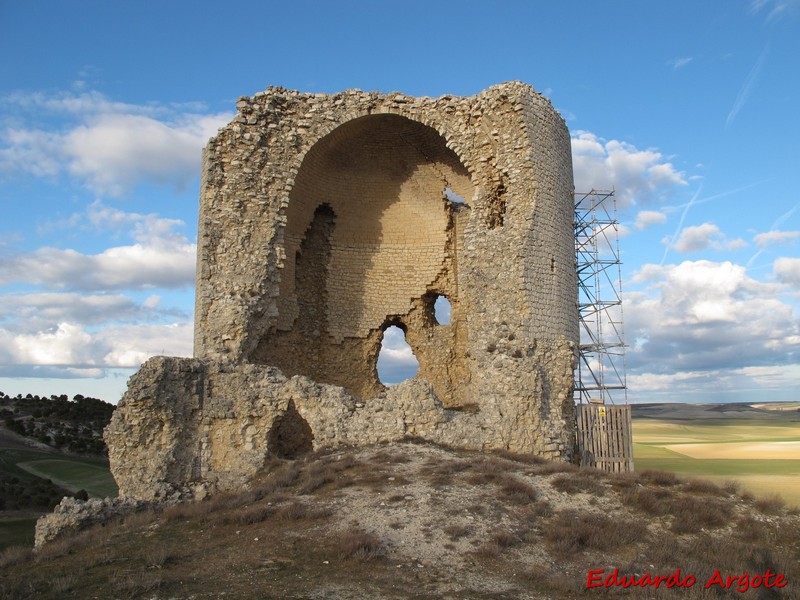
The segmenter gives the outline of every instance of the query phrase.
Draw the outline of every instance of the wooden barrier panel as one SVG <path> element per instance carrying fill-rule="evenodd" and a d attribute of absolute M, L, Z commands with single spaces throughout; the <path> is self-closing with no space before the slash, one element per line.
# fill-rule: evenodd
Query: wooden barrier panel
<path fill-rule="evenodd" d="M 577 407 L 577 425 L 578 449 L 581 467 L 593 467 L 610 472 L 630 472 L 634 471 L 632 445 L 631 412 L 629 404 L 617 406 L 597 404 L 582 404 Z"/>

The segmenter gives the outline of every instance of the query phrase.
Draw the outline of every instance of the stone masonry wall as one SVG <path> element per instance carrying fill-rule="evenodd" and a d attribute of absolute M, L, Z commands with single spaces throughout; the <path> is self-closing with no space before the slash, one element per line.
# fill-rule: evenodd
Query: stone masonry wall
<path fill-rule="evenodd" d="M 568 129 L 548 101 L 526 84 L 510 81 L 471 97 L 420 98 L 355 90 L 330 95 L 301 93 L 274 87 L 238 102 L 238 115 L 210 141 L 204 153 L 200 206 L 195 324 L 195 359 L 153 359 L 134 377 L 107 433 L 113 470 L 124 496 L 150 499 L 194 486 L 230 489 L 243 485 L 274 454 L 286 456 L 328 445 L 359 444 L 414 435 L 437 442 L 473 448 L 504 448 L 566 459 L 571 456 L 573 427 L 572 380 L 578 334 L 577 290 L 572 219 L 572 170 Z M 387 389 L 377 380 L 376 363 L 383 333 L 389 325 L 400 325 L 421 366 L 415 379 Z M 451 324 L 437 324 L 432 306 L 440 294 L 451 302 Z"/>

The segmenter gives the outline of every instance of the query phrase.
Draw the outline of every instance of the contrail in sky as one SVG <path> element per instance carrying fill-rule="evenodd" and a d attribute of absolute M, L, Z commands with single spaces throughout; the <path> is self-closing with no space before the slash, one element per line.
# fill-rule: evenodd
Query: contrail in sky
<path fill-rule="evenodd" d="M 702 204 L 713 201 L 726 196 L 740 192 L 758 185 L 766 181 L 766 178 L 744 186 L 718 193 L 708 197 L 698 200 L 696 199 L 697 194 L 686 204 L 671 206 L 666 206 L 661 209 L 665 212 L 670 213 L 680 209 L 685 209 L 691 206 Z"/>
<path fill-rule="evenodd" d="M 684 222 L 690 208 L 696 205 L 702 204 L 716 200 L 723 197 L 737 193 L 761 184 L 765 180 L 762 180 L 740 187 L 715 194 L 706 198 L 698 199 L 703 187 L 702 183 L 688 203 L 682 205 L 670 206 L 664 207 L 662 210 L 667 213 L 683 209 L 678 226 L 669 243 L 666 248 L 660 264 L 664 264 L 670 248 L 677 240 L 682 230 Z M 800 206 L 800 204 L 780 218 L 773 227 L 774 228 L 791 216 L 792 212 Z"/>
<path fill-rule="evenodd" d="M 776 230 L 784 224 L 800 207 L 800 203 L 797 203 L 796 205 L 777 218 L 773 223 L 770 229 L 773 231 Z M 761 248 L 750 258 L 746 265 L 748 269 L 754 261 L 763 253 L 763 248 Z"/>
<path fill-rule="evenodd" d="M 683 227 L 683 224 L 690 208 L 694 205 L 702 190 L 703 184 L 701 183 L 697 190 L 688 203 L 686 204 L 675 232 L 670 242 L 666 247 L 660 265 L 664 264 L 670 248 L 676 241 Z"/>
<path fill-rule="evenodd" d="M 727 128 L 733 121 L 747 100 L 769 52 L 769 41 L 762 51 L 756 63 L 751 70 L 743 85 L 727 118 L 725 127 Z"/>

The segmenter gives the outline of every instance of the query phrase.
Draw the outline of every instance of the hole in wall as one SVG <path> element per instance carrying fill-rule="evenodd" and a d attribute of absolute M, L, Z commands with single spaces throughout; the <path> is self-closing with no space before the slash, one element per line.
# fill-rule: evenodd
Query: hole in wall
<path fill-rule="evenodd" d="M 458 194 L 449 187 L 446 187 L 443 192 L 443 197 L 452 203 L 457 204 L 466 204 L 466 201 L 464 197 Z"/>
<path fill-rule="evenodd" d="M 406 340 L 405 333 L 402 328 L 392 324 L 384 330 L 377 362 L 378 380 L 384 385 L 395 385 L 415 376 L 419 369 L 419 364 L 411 347 Z"/>
<path fill-rule="evenodd" d="M 267 438 L 267 448 L 270 453 L 280 458 L 289 459 L 294 459 L 313 450 L 313 433 L 308 423 L 298 412 L 293 401 L 290 402 L 283 416 L 275 420 Z"/>
<path fill-rule="evenodd" d="M 434 302 L 434 314 L 437 324 L 444 325 L 449 325 L 451 321 L 451 304 L 447 297 L 443 295 L 438 295 Z"/>

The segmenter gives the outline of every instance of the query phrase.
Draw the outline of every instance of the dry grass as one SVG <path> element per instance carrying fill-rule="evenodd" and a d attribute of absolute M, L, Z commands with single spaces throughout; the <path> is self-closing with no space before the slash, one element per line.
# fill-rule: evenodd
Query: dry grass
<path fill-rule="evenodd" d="M 778 495 L 772 495 L 758 498 L 754 501 L 754 506 L 762 513 L 768 515 L 776 515 L 781 513 L 785 509 L 786 504 L 782 497 Z"/>
<path fill-rule="evenodd" d="M 621 496 L 622 503 L 626 506 L 645 513 L 651 516 L 663 516 L 671 513 L 672 505 L 674 494 L 671 490 L 658 489 L 653 489 L 641 487 L 625 489 Z"/>
<path fill-rule="evenodd" d="M 453 541 L 455 541 L 459 539 L 467 536 L 471 534 L 473 528 L 465 525 L 454 525 L 445 526 L 442 531 Z"/>
<path fill-rule="evenodd" d="M 259 505 L 240 510 L 224 516 L 221 520 L 222 524 L 250 525 L 262 522 L 270 518 L 274 515 L 276 510 L 274 506 L 270 505 Z"/>
<path fill-rule="evenodd" d="M 675 516 L 670 529 L 676 533 L 694 533 L 709 528 L 718 528 L 729 524 L 733 515 L 733 511 L 728 503 L 708 498 L 699 498 L 688 495 L 680 495 L 673 500 L 670 507 L 670 513 Z"/>
<path fill-rule="evenodd" d="M 218 495 L 206 501 L 145 511 L 45 546 L 40 552 L 13 549 L 0 553 L 0 597 L 9 599 L 130 598 L 243 597 L 285 598 L 302 596 L 348 600 L 368 597 L 409 598 L 574 598 L 587 595 L 585 585 L 587 569 L 616 565 L 625 573 L 668 573 L 678 567 L 701 578 L 716 568 L 739 574 L 767 568 L 800 582 L 797 541 L 800 537 L 800 518 L 787 516 L 787 509 L 768 499 L 748 502 L 731 495 L 731 489 L 683 480 L 662 472 L 617 476 L 511 456 L 447 451 L 429 446 L 386 445 L 360 451 L 306 456 L 292 462 L 275 460 L 272 470 L 241 495 Z M 681 592 L 681 598 L 702 598 L 700 589 Z M 657 589 L 648 598 L 674 598 Z"/>
<path fill-rule="evenodd" d="M 654 517 L 673 516 L 670 527 L 672 531 L 679 534 L 696 532 L 708 528 L 718 528 L 729 524 L 733 515 L 730 503 L 707 495 L 706 487 L 698 497 L 695 492 L 689 491 L 678 492 L 671 489 L 638 487 L 622 491 L 621 500 L 623 505 Z"/>
<path fill-rule="evenodd" d="M 496 450 L 491 453 L 503 459 L 527 465 L 537 465 L 554 464 L 542 457 L 535 455 L 523 453 L 515 453 L 505 450 Z"/>
<path fill-rule="evenodd" d="M 559 491 L 571 494 L 580 493 L 584 493 L 599 497 L 605 495 L 606 487 L 598 476 L 596 472 L 590 472 L 585 469 L 574 473 L 561 475 L 554 477 L 551 481 L 551 485 Z"/>
<path fill-rule="evenodd" d="M 502 474 L 497 481 L 503 498 L 514 504 L 523 505 L 530 504 L 536 501 L 538 497 L 537 489 L 529 483 L 512 475 L 506 474 Z"/>
<path fill-rule="evenodd" d="M 3 550 L 0 554 L 0 569 L 27 562 L 33 559 L 33 549 L 24 547 L 13 546 Z"/>
<path fill-rule="evenodd" d="M 639 479 L 647 483 L 663 487 L 669 487 L 678 485 L 681 481 L 678 476 L 671 472 L 652 470 L 643 470 L 638 476 Z"/>
<path fill-rule="evenodd" d="M 724 496 L 730 493 L 729 491 L 708 480 L 694 478 L 689 480 L 683 485 L 683 489 L 687 492 L 698 494 L 703 494 L 719 496 Z"/>
<path fill-rule="evenodd" d="M 600 513 L 581 512 L 571 509 L 560 511 L 548 524 L 548 530 L 545 536 L 549 547 L 556 555 L 563 557 L 587 550 L 611 551 L 644 540 L 647 535 L 647 527 L 644 521 L 632 518 L 623 520 L 606 516 Z"/>
<path fill-rule="evenodd" d="M 340 557 L 346 559 L 352 559 L 360 561 L 367 561 L 378 560 L 386 558 L 388 554 L 387 548 L 383 541 L 374 534 L 362 531 L 344 533 L 337 542 L 340 549 Z"/>

